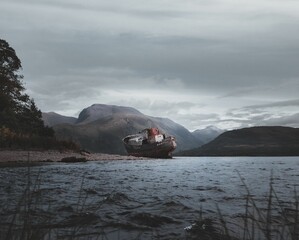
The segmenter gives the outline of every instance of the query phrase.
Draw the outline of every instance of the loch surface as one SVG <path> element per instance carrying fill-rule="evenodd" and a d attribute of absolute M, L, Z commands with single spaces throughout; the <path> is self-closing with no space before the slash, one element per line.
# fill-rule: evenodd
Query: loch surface
<path fill-rule="evenodd" d="M 0 198 L 1 202 L 0 217 L 2 237 L 18 211 L 23 211 L 30 198 L 30 208 L 33 213 L 31 218 L 32 226 L 40 224 L 47 225 L 50 230 L 45 236 L 55 236 L 63 239 L 72 234 L 79 237 L 93 239 L 184 239 L 186 232 L 185 228 L 189 226 L 197 220 L 202 212 L 204 217 L 218 218 L 217 205 L 227 221 L 233 223 L 240 223 L 240 217 L 244 212 L 246 189 L 239 176 L 244 179 L 247 187 L 258 205 L 266 207 L 271 175 L 273 186 L 277 195 L 282 202 L 289 205 L 294 197 L 294 187 L 298 190 L 299 178 L 299 157 L 176 157 L 171 159 L 130 160 L 108 161 L 94 161 L 83 163 L 53 163 L 32 167 L 9 167 L 0 168 Z M 14 224 L 20 224 L 21 219 L 16 219 Z"/>

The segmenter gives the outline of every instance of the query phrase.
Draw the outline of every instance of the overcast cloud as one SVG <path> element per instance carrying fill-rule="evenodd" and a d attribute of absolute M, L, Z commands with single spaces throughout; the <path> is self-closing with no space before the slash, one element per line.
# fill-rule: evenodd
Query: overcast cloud
<path fill-rule="evenodd" d="M 192 130 L 212 125 L 222 128 L 235 128 L 259 125 L 279 125 L 299 127 L 299 13 L 299 2 L 294 0 L 191 0 L 187 1 L 171 0 L 130 0 L 116 1 L 88 0 L 84 1 L 72 0 L 2 0 L 0 11 L 0 38 L 7 40 L 22 61 L 25 86 L 29 95 L 33 97 L 39 108 L 45 112 L 52 111 L 71 116 L 77 116 L 80 110 L 94 103 L 124 105 L 134 107 L 146 114 L 154 116 L 167 117 Z"/>

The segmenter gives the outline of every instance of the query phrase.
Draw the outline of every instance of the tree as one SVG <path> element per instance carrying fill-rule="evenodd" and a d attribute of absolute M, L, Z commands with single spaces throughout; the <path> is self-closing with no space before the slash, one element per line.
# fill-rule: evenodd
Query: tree
<path fill-rule="evenodd" d="M 3 125 L 11 125 L 9 126 L 15 125 L 16 119 L 14 119 L 15 112 L 17 112 L 18 106 L 21 101 L 22 103 L 22 98 L 26 98 L 21 94 L 24 89 L 21 80 L 23 76 L 17 73 L 20 68 L 21 70 L 21 62 L 15 53 L 14 49 L 12 49 L 6 41 L 0 39 L 0 124 Z"/>
<path fill-rule="evenodd" d="M 4 127 L 9 129 L 9 130 L 18 134 L 22 134 L 44 136 L 54 136 L 54 130 L 44 126 L 41 111 L 36 106 L 34 100 L 24 93 L 25 89 L 22 82 L 23 76 L 19 72 L 22 68 L 20 59 L 17 56 L 14 49 L 4 40 L 0 39 L 0 128 Z"/>

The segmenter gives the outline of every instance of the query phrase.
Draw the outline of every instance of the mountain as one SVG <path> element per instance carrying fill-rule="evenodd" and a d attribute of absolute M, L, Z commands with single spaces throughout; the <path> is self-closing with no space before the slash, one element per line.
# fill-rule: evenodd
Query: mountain
<path fill-rule="evenodd" d="M 257 127 L 245 128 L 237 130 L 228 131 L 223 133 L 215 139 L 208 143 L 198 148 L 182 152 L 182 155 L 193 156 L 299 156 L 299 128 L 273 126 L 269 127 L 266 127 Z"/>
<path fill-rule="evenodd" d="M 129 115 L 143 115 L 142 113 L 135 109 L 130 107 L 118 106 L 113 105 L 97 104 L 93 104 L 93 105 L 82 110 L 80 113 L 76 123 L 79 124 L 85 124 L 101 119 L 114 115 L 118 115 L 122 116 Z"/>
<path fill-rule="evenodd" d="M 121 139 L 130 134 L 134 134 L 146 128 L 155 127 L 159 128 L 162 132 L 175 137 L 178 144 L 177 151 L 189 149 L 199 146 L 200 142 L 185 128 L 169 119 L 148 116 L 143 114 L 134 108 L 120 106 L 99 104 L 95 104 L 82 110 L 75 122 L 60 122 L 57 124 L 52 125 L 55 131 L 55 134 L 58 139 L 68 140 L 72 140 L 80 144 L 85 149 L 89 151 L 116 154 L 127 154 Z M 44 114 L 45 118 L 48 118 L 47 114 Z"/>
<path fill-rule="evenodd" d="M 66 123 L 71 124 L 75 124 L 77 120 L 77 119 L 73 117 L 69 117 L 57 114 L 58 113 L 53 112 L 49 112 L 47 113 L 42 113 L 42 118 L 46 126 L 50 126 L 51 127 L 58 124 Z"/>
<path fill-rule="evenodd" d="M 203 129 L 199 129 L 192 132 L 192 135 L 198 139 L 202 144 L 200 145 L 203 145 L 211 141 L 217 137 L 222 133 L 225 131 L 214 126 L 209 126 Z"/>

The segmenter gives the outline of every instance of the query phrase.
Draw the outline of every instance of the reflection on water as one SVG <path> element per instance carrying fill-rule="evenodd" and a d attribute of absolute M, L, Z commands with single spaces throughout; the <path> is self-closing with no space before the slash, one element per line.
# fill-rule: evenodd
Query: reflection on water
<path fill-rule="evenodd" d="M 0 174 L 1 226 L 9 226 L 22 199 L 29 196 L 32 202 L 30 208 L 36 224 L 45 224 L 51 228 L 58 237 L 67 237 L 71 229 L 73 234 L 92 238 L 98 236 L 104 236 L 108 239 L 182 239 L 185 235 L 185 228 L 194 222 L 199 216 L 201 208 L 205 216 L 215 218 L 217 214 L 216 203 L 223 214 L 231 223 L 238 222 L 240 216 L 244 211 L 246 190 L 239 177 L 237 171 L 241 174 L 257 203 L 262 206 L 266 204 L 265 199 L 269 191 L 269 180 L 273 170 L 273 186 L 281 201 L 288 203 L 294 195 L 294 186 L 298 187 L 299 179 L 299 157 L 210 157 L 177 157 L 173 159 L 106 161 L 68 164 L 55 163 L 46 165 L 33 167 L 29 170 L 25 167 L 5 168 L 0 168 Z M 30 180 L 30 195 L 24 194 Z"/>

